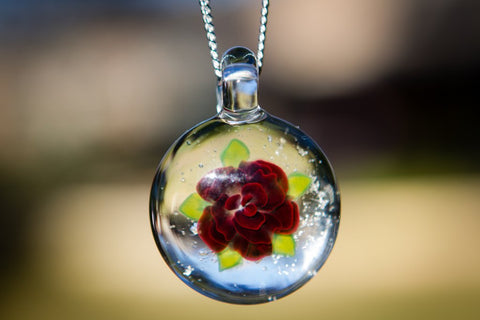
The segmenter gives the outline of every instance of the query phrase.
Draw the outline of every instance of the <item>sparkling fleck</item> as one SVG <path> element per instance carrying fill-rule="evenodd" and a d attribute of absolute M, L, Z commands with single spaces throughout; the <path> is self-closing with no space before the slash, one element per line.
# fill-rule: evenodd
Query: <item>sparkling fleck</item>
<path fill-rule="evenodd" d="M 195 223 L 190 227 L 190 231 L 193 235 L 197 235 L 198 230 L 197 225 L 197 223 Z"/>
<path fill-rule="evenodd" d="M 192 275 L 191 274 L 194 270 L 194 268 L 189 265 L 188 265 L 185 269 L 183 273 L 183 275 L 188 276 Z"/>
<path fill-rule="evenodd" d="M 299 146 L 298 147 L 298 144 L 296 148 L 298 152 L 302 157 L 307 155 L 309 153 L 307 152 L 309 151 L 305 150 Z"/>
<path fill-rule="evenodd" d="M 205 249 L 203 249 L 199 251 L 199 253 L 201 256 L 205 256 L 209 254 L 209 250 Z"/>

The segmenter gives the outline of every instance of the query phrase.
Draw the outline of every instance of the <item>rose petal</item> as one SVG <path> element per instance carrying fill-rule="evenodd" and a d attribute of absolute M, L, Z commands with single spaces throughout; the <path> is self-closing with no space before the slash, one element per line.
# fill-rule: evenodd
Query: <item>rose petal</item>
<path fill-rule="evenodd" d="M 280 229 L 281 229 L 281 224 L 279 220 L 275 218 L 272 214 L 268 213 L 264 213 L 263 215 L 265 216 L 264 228 L 267 230 L 268 230 L 273 233 Z"/>
<path fill-rule="evenodd" d="M 288 179 L 284 171 L 278 166 L 272 163 L 262 160 L 259 160 L 251 162 L 242 162 L 239 167 L 244 171 L 247 176 L 253 176 L 259 169 L 265 174 L 274 173 L 276 176 L 276 182 L 282 189 L 286 193 L 288 190 Z"/>
<path fill-rule="evenodd" d="M 211 207 L 211 213 L 214 218 L 216 230 L 222 234 L 225 238 L 225 240 L 230 241 L 234 236 L 236 232 L 234 226 L 233 219 L 233 215 L 228 213 L 221 205 L 216 204 Z"/>
<path fill-rule="evenodd" d="M 235 250 L 241 254 L 244 258 L 248 260 L 255 261 L 259 260 L 266 256 L 271 255 L 272 251 L 272 245 L 270 241 L 270 243 L 260 244 L 252 243 L 243 237 L 239 235 L 234 238 L 233 242 L 233 246 Z"/>
<path fill-rule="evenodd" d="M 292 201 L 285 201 L 283 204 L 270 213 L 265 214 L 269 222 L 268 226 L 272 228 L 271 230 L 276 233 L 285 234 L 291 234 L 296 231 L 299 223 L 299 214 L 298 207 L 296 203 Z M 276 220 L 279 223 L 277 224 L 273 221 L 271 221 L 270 217 Z"/>
<path fill-rule="evenodd" d="M 242 199 L 241 203 L 242 205 L 243 206 L 253 199 L 253 194 L 247 194 L 243 196 Z"/>
<path fill-rule="evenodd" d="M 258 208 L 266 211 L 271 211 L 284 202 L 286 195 L 282 188 L 277 184 L 276 179 L 277 178 L 275 173 L 264 174 L 261 170 L 258 170 L 253 176 L 252 180 L 258 183 L 262 186 L 266 193 L 268 197 L 268 199 L 265 205 Z"/>
<path fill-rule="evenodd" d="M 219 252 L 223 250 L 227 246 L 228 242 L 222 234 L 216 230 L 215 221 L 211 213 L 212 207 L 210 206 L 205 208 L 204 212 L 200 218 L 198 222 L 197 230 L 200 237 L 205 243 L 209 248 L 215 252 Z"/>
<path fill-rule="evenodd" d="M 227 199 L 224 206 L 226 210 L 233 210 L 237 209 L 240 205 L 241 195 L 239 194 L 235 194 Z"/>
<path fill-rule="evenodd" d="M 254 204 L 258 207 L 262 207 L 266 205 L 268 198 L 267 194 L 261 184 L 257 183 L 246 183 L 242 188 L 242 205 L 244 206 L 249 202 Z"/>
<path fill-rule="evenodd" d="M 236 223 L 240 226 L 247 229 L 254 230 L 258 230 L 262 226 L 266 219 L 264 215 L 260 213 L 256 213 L 256 214 L 252 216 L 248 216 L 243 213 L 244 210 L 240 210 L 235 213 L 235 215 L 233 219 L 234 223 Z"/>
<path fill-rule="evenodd" d="M 234 225 L 237 232 L 237 233 L 241 235 L 250 242 L 252 243 L 259 244 L 261 243 L 266 244 L 271 243 L 271 233 L 268 229 L 261 227 L 257 230 L 254 230 L 246 228 L 240 225 L 236 219 L 234 219 Z"/>
<path fill-rule="evenodd" d="M 278 184 L 286 194 L 287 190 L 288 192 L 288 179 L 283 169 L 276 165 L 272 163 L 261 160 L 259 160 L 255 161 L 263 167 L 268 166 L 271 171 L 277 175 L 277 182 Z"/>
<path fill-rule="evenodd" d="M 290 234 L 294 233 L 297 229 L 299 225 L 299 209 L 297 203 L 293 201 L 291 201 L 291 203 L 293 207 L 293 220 L 294 220 L 291 228 L 287 230 L 282 231 L 282 233 L 286 234 Z"/>
<path fill-rule="evenodd" d="M 248 217 L 253 217 L 256 213 L 257 215 L 257 207 L 253 204 L 250 203 L 245 207 L 244 208 L 242 211 L 243 214 Z"/>
<path fill-rule="evenodd" d="M 211 202 L 217 201 L 222 194 L 229 194 L 236 189 L 240 189 L 241 185 L 245 182 L 243 171 L 236 169 L 232 167 L 224 167 L 222 168 L 218 168 L 207 173 L 198 183 L 196 188 L 199 195 L 204 199 Z"/>
<path fill-rule="evenodd" d="M 256 171 L 261 170 L 266 174 L 270 173 L 271 171 L 268 167 L 262 166 L 258 161 L 248 162 L 244 161 L 240 163 L 239 168 L 240 169 L 244 171 L 247 177 L 252 176 Z"/>

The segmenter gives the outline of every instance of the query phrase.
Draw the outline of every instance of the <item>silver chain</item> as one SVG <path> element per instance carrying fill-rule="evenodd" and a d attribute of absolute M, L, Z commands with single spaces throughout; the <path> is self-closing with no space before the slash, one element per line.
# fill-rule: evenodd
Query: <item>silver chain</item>
<path fill-rule="evenodd" d="M 205 29 L 207 36 L 208 44 L 209 48 L 215 75 L 219 78 L 221 78 L 222 72 L 217 49 L 217 45 L 214 25 L 213 24 L 213 18 L 211 14 L 210 1 L 208 0 L 199 0 L 202 15 Z M 260 73 L 262 68 L 263 64 L 264 53 L 268 11 L 269 4 L 269 0 L 262 0 L 262 4 L 260 24 L 259 35 L 258 40 L 257 60 L 259 71 Z"/>

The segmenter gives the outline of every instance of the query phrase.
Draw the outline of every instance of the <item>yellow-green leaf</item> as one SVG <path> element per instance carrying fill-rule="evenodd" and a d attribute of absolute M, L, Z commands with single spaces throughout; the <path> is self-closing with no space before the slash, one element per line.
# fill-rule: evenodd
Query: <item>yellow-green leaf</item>
<path fill-rule="evenodd" d="M 289 185 L 288 196 L 289 194 L 292 198 L 296 198 L 302 195 L 308 188 L 311 182 L 311 179 L 307 176 L 301 173 L 296 172 L 289 175 L 288 179 Z"/>
<path fill-rule="evenodd" d="M 237 139 L 232 139 L 228 145 L 224 150 L 221 155 L 221 161 L 224 166 L 229 166 L 238 167 L 241 161 L 246 161 L 249 157 L 249 151 L 246 145 L 241 141 Z"/>
<path fill-rule="evenodd" d="M 219 266 L 220 271 L 231 268 L 239 264 L 242 260 L 242 256 L 237 252 L 227 247 L 227 248 L 218 254 L 218 258 Z"/>
<path fill-rule="evenodd" d="M 199 220 L 202 214 L 205 207 L 209 205 L 209 203 L 201 198 L 197 193 L 192 193 L 191 195 L 187 197 L 183 203 L 181 205 L 179 209 L 181 213 L 182 213 L 186 216 L 194 220 Z"/>
<path fill-rule="evenodd" d="M 292 235 L 285 235 L 275 234 L 273 238 L 272 244 L 273 248 L 273 253 L 281 255 L 289 256 L 293 256 L 295 253 L 295 240 L 294 240 Z"/>

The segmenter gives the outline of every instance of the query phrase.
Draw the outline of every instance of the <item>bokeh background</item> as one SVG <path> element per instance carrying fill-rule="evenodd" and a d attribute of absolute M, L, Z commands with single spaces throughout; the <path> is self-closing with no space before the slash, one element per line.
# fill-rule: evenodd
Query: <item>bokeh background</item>
<path fill-rule="evenodd" d="M 215 82 L 197 1 L 191 0 L 0 0 L 0 8 L 0 319 L 293 319 L 480 319 L 480 139 L 478 118 L 480 62 L 480 2 L 473 0 L 333 0 L 271 1 L 265 63 L 260 86 L 260 103 L 266 110 L 299 125 L 321 145 L 335 167 L 342 194 L 342 217 L 340 232 L 333 253 L 317 276 L 295 294 L 265 305 L 237 306 L 211 301 L 185 286 L 169 271 L 155 247 L 148 220 L 148 196 L 154 170 L 169 145 L 185 130 L 215 113 Z M 212 3 L 220 51 L 237 44 L 256 49 L 261 1 L 218 1 Z"/>

